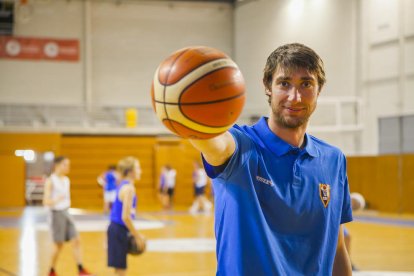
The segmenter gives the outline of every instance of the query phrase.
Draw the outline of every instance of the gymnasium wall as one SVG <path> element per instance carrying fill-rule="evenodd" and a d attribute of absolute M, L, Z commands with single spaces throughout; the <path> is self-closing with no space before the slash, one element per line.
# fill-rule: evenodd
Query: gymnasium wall
<path fill-rule="evenodd" d="M 83 61 L 84 55 L 81 53 L 79 62 L 61 62 L 0 59 L 0 102 L 10 104 L 32 104 L 83 105 L 84 95 L 83 90 L 84 66 Z M 42 38 L 78 39 L 82 41 L 83 24 L 82 15 L 83 11 L 81 1 L 47 1 L 43 3 L 40 1 L 29 1 L 32 6 L 32 12 L 27 20 L 22 20 L 16 8 L 16 18 L 14 26 L 14 35 L 23 37 Z"/>
<path fill-rule="evenodd" d="M 121 159 L 127 156 L 132 156 L 139 159 L 142 171 L 141 179 L 135 183 L 140 207 L 146 207 L 159 206 L 158 197 L 158 189 L 160 170 L 162 166 L 169 164 L 177 171 L 176 184 L 176 190 L 173 202 L 178 205 L 190 205 L 194 198 L 192 178 L 193 161 L 201 159 L 199 154 L 186 140 L 168 137 L 164 138 L 151 136 L 144 137 L 128 136 L 108 136 L 62 135 L 61 153 L 71 159 L 71 171 L 69 175 L 72 184 L 71 189 L 72 203 L 73 207 L 86 208 L 101 208 L 103 201 L 103 191 L 95 179 L 111 164 L 115 164 Z"/>
<path fill-rule="evenodd" d="M 0 185 L 2 191 L 2 195 L 0 197 L 0 207 L 4 208 L 17 207 L 21 207 L 25 206 L 25 189 L 24 185 L 25 177 L 25 170 L 24 159 L 13 156 L 6 156 L 0 155 L 0 174 L 2 177 Z"/>
<path fill-rule="evenodd" d="M 411 199 L 414 192 L 414 155 L 381 155 L 383 156 L 348 157 L 348 177 L 351 192 L 359 192 L 364 196 L 368 204 L 368 208 L 383 212 L 400 213 L 414 213 L 414 201 Z"/>
<path fill-rule="evenodd" d="M 194 198 L 194 194 L 192 178 L 193 162 L 200 161 L 200 154 L 190 145 L 188 141 L 172 137 L 138 136 L 103 135 L 74 135 L 23 133 L 0 133 L 0 164 L 2 179 L 0 183 L 0 190 L 4 191 L 5 196 L 0 197 L 0 207 L 12 207 L 25 206 L 25 174 L 26 168 L 23 158 L 15 156 L 15 149 L 31 149 L 38 152 L 52 151 L 56 154 L 66 155 L 71 161 L 71 170 L 69 175 L 71 182 L 72 207 L 100 209 L 103 204 L 103 192 L 97 181 L 97 177 L 111 164 L 116 164 L 122 157 L 133 156 L 140 160 L 142 171 L 141 180 L 136 182 L 137 193 L 139 198 L 139 207 L 147 207 L 160 206 L 157 199 L 160 170 L 161 166 L 169 164 L 177 170 L 177 186 L 174 203 L 178 205 L 190 205 Z"/>
<path fill-rule="evenodd" d="M 109 164 L 115 163 L 120 159 L 126 156 L 135 156 L 141 161 L 142 175 L 141 180 L 136 183 L 137 192 L 139 199 L 139 208 L 146 208 L 160 206 L 157 197 L 160 170 L 161 166 L 169 164 L 177 170 L 177 179 L 175 199 L 175 204 L 181 206 L 189 206 L 193 200 L 193 192 L 192 173 L 194 161 L 200 161 L 200 155 L 191 145 L 188 141 L 174 137 L 102 135 L 75 135 L 20 133 L 0 133 L 0 166 L 3 179 L 0 183 L 0 190 L 6 191 L 7 197 L 1 196 L 0 206 L 7 207 L 24 206 L 24 175 L 25 169 L 23 160 L 14 156 L 14 150 L 19 149 L 32 149 L 38 151 L 50 151 L 68 156 L 71 160 L 71 171 L 69 176 L 71 180 L 72 203 L 73 207 L 98 209 L 102 207 L 102 189 L 96 181 L 97 176 L 105 170 Z M 347 157 L 348 163 L 348 174 L 351 192 L 358 192 L 364 195 L 371 209 L 385 212 L 400 213 L 414 213 L 414 202 L 411 197 L 414 192 L 414 155 L 383 155 L 374 156 Z"/>
<path fill-rule="evenodd" d="M 154 203 L 153 186 L 153 155 L 155 139 L 152 137 L 142 137 L 90 136 L 80 136 L 74 135 L 72 136 L 62 135 L 62 142 L 61 153 L 66 156 L 71 160 L 71 171 L 69 175 L 71 182 L 71 188 L 72 206 L 85 208 L 92 207 L 101 207 L 103 202 L 103 193 L 102 188 L 98 185 L 97 180 L 98 175 L 105 171 L 110 164 L 117 164 L 118 160 L 127 156 L 133 156 L 139 159 L 141 164 L 142 172 L 141 180 L 137 184 L 137 192 L 139 196 L 140 203 L 144 204 L 149 203 Z"/>
<path fill-rule="evenodd" d="M 360 75 L 359 90 L 365 101 L 364 116 L 364 128 L 361 148 L 362 153 L 378 153 L 378 118 L 399 115 L 414 114 L 414 2 L 410 0 L 389 1 L 385 0 L 372 0 L 368 1 L 359 1 L 360 19 L 359 47 L 360 51 Z"/>
<path fill-rule="evenodd" d="M 16 9 L 15 35 L 27 37 L 79 39 L 81 49 L 80 60 L 76 62 L 33 61 L 0 59 L 0 105 L 6 105 L 75 106 L 88 111 L 101 107 L 117 107 L 138 106 L 150 108 L 149 89 L 154 70 L 161 60 L 172 51 L 188 45 L 203 44 L 219 48 L 231 55 L 241 67 L 247 83 L 247 103 L 242 116 L 246 117 L 267 114 L 267 106 L 261 81 L 263 67 L 267 56 L 276 46 L 289 42 L 303 42 L 316 50 L 325 61 L 328 81 L 320 97 L 319 105 L 311 121 L 309 132 L 339 147 L 348 155 L 370 155 L 378 153 L 378 118 L 399 114 L 414 114 L 414 9 L 412 0 L 391 1 L 387 0 L 344 0 L 239 1 L 234 8 L 228 4 L 196 1 L 80 1 L 57 0 L 53 1 L 28 1 L 31 6 L 31 13 L 21 15 Z"/>
<path fill-rule="evenodd" d="M 0 133 L 0 174 L 2 178 L 0 182 L 0 190 L 2 190 L 2 194 L 0 197 L 0 207 L 20 207 L 25 206 L 25 179 L 26 168 L 23 158 L 15 156 L 15 150 L 21 150 L 30 149 L 41 152 L 52 151 L 59 155 L 61 145 L 60 134 L 54 133 Z"/>
<path fill-rule="evenodd" d="M 40 105 L 60 105 L 96 107 L 109 106 L 151 106 L 149 91 L 154 72 L 160 62 L 173 51 L 189 45 L 207 45 L 221 49 L 232 56 L 233 51 L 233 11 L 229 4 L 203 2 L 133 1 L 79 1 L 53 0 L 55 1 L 29 1 L 32 11 L 23 21 L 17 8 L 14 35 L 26 37 L 73 39 L 79 40 L 81 49 L 80 60 L 76 62 L 38 61 L 0 59 L 0 103 L 5 104 Z"/>
<path fill-rule="evenodd" d="M 254 113 L 254 110 L 266 110 L 266 102 L 261 81 L 263 68 L 268 54 L 281 44 L 293 42 L 302 42 L 315 49 L 321 55 L 326 65 L 327 83 L 321 94 L 319 104 L 310 124 L 310 133 L 340 147 L 347 155 L 378 155 L 378 118 L 393 115 L 414 113 L 414 2 L 410 0 L 369 0 L 365 1 L 319 0 L 315 1 L 293 0 L 291 1 L 253 1 L 238 5 L 235 12 L 235 57 L 245 75 L 248 89 L 248 103 L 245 112 Z M 345 99 L 355 97 L 360 104 L 360 108 L 344 102 L 343 106 L 320 104 L 325 100 Z M 336 124 L 331 123 L 334 117 L 340 117 Z M 328 128 L 319 127 L 327 124 Z"/>

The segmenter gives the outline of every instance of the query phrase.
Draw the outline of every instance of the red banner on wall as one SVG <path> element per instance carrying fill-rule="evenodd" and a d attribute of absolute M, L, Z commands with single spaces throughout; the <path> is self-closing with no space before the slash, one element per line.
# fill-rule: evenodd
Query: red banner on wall
<path fill-rule="evenodd" d="M 69 61 L 79 61 L 79 40 L 49 39 L 33 38 L 10 36 L 0 36 L 0 58 L 14 59 L 37 60 Z"/>

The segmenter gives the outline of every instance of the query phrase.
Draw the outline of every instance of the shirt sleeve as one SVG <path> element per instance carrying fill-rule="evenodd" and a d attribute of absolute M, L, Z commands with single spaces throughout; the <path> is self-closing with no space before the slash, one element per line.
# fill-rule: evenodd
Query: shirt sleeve
<path fill-rule="evenodd" d="M 346 172 L 346 158 L 344 157 L 342 158 L 344 159 L 343 164 L 344 164 L 342 173 L 343 177 L 344 184 L 343 189 L 343 201 L 341 219 L 341 224 L 348 223 L 346 222 L 351 222 L 353 219 L 352 214 L 352 210 L 350 194 L 349 189 L 348 178 Z"/>
<path fill-rule="evenodd" d="M 242 167 L 250 157 L 252 150 L 254 146 L 253 142 L 249 136 L 243 132 L 239 126 L 235 125 L 234 127 L 229 130 L 229 131 L 233 137 L 236 144 L 236 148 L 233 154 L 224 164 L 217 166 L 210 165 L 204 158 L 202 154 L 202 158 L 205 170 L 208 176 L 212 179 L 220 177 L 219 178 L 227 179 L 230 175 L 236 173 L 237 169 Z"/>

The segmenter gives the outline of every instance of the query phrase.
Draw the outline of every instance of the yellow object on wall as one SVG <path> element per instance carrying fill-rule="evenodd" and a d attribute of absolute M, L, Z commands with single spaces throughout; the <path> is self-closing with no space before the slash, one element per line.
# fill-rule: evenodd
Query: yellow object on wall
<path fill-rule="evenodd" d="M 134 108 L 127 108 L 125 112 L 125 123 L 127 128 L 133 128 L 137 127 L 138 119 L 138 110 Z"/>

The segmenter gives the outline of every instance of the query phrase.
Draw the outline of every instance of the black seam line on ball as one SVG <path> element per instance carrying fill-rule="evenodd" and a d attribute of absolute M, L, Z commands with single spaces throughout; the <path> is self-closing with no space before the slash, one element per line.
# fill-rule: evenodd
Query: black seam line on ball
<path fill-rule="evenodd" d="M 176 128 L 175 128 L 171 122 L 170 122 L 166 105 L 164 105 L 164 110 L 169 123 L 171 128 L 178 134 L 180 134 Z M 170 68 L 174 65 L 179 58 L 186 52 L 190 50 L 188 49 L 178 55 L 172 63 Z M 167 86 L 165 85 L 164 84 L 163 93 L 163 98 L 165 101 L 166 97 L 166 90 Z M 166 80 L 168 84 L 168 79 L 170 75 L 171 71 L 172 70 L 169 70 L 167 75 L 166 76 Z M 159 79 L 159 75 L 158 73 L 158 77 Z M 159 82 L 161 83 L 160 80 Z"/>
<path fill-rule="evenodd" d="M 218 126 L 210 125 L 203 123 L 200 122 L 188 117 L 184 115 L 185 118 L 193 123 L 200 125 L 204 127 L 207 127 L 213 129 L 223 129 L 224 127 L 228 127 L 228 123 L 227 125 Z M 217 134 L 215 133 L 209 133 L 196 130 L 195 130 L 190 127 L 186 126 L 186 125 L 181 123 L 178 121 L 172 120 L 168 120 L 171 121 L 185 127 L 201 134 Z"/>
<path fill-rule="evenodd" d="M 154 101 L 157 103 L 167 105 L 175 105 L 179 106 L 194 105 L 201 105 L 212 104 L 216 103 L 223 102 L 244 96 L 246 94 L 243 92 L 234 96 L 218 100 L 203 102 L 198 102 L 190 103 L 192 102 L 184 103 L 165 102 L 161 101 Z"/>
<path fill-rule="evenodd" d="M 189 71 L 179 79 L 173 83 L 165 84 L 168 83 L 168 76 L 166 83 L 161 82 L 158 78 L 159 82 L 159 83 L 165 86 L 170 86 L 175 84 L 179 82 L 183 78 L 187 76 L 199 68 L 211 62 L 213 62 L 222 59 L 230 59 L 226 57 L 220 57 L 218 58 L 209 60 L 205 62 L 200 64 L 196 67 Z M 189 50 L 186 50 L 178 56 L 177 57 L 174 61 L 171 66 L 175 64 L 175 63 L 182 54 L 188 51 Z M 214 71 L 218 70 L 222 68 L 229 67 L 235 68 L 234 66 L 226 65 L 228 66 L 218 68 L 215 70 Z M 211 72 L 213 72 L 212 70 Z"/>
<path fill-rule="evenodd" d="M 179 97 L 179 101 L 181 101 L 181 99 L 186 92 L 187 92 L 189 88 L 195 84 L 195 83 L 204 78 L 219 71 L 229 69 L 235 69 L 234 67 L 230 66 L 225 66 L 223 67 L 217 68 L 213 70 L 208 72 L 205 74 L 194 80 L 182 89 L 182 91 Z"/>

